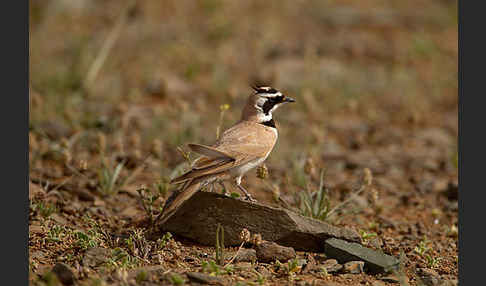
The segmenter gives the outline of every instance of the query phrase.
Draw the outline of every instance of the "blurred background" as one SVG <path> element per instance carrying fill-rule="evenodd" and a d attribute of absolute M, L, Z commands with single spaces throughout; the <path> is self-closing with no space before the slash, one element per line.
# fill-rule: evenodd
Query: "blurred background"
<path fill-rule="evenodd" d="M 244 178 L 243 185 L 260 201 L 277 204 L 279 197 L 305 213 L 300 193 L 307 193 L 312 200 L 319 185 L 321 171 L 325 171 L 324 181 L 332 207 L 349 197 L 365 168 L 370 168 L 373 178 L 373 191 L 362 195 L 333 222 L 366 229 L 380 217 L 403 222 L 404 233 L 425 233 L 438 243 L 447 241 L 446 235 L 457 228 L 458 43 L 457 0 L 370 1 L 299 0 L 291 1 L 236 1 L 214 0 L 189 1 L 107 0 L 30 0 L 30 69 L 29 173 L 31 180 L 31 223 L 39 218 L 39 207 L 50 204 L 72 223 L 78 224 L 82 213 L 90 213 L 114 230 L 132 226 L 135 215 L 147 217 L 134 192 L 143 184 L 163 194 L 157 202 L 160 207 L 171 188 L 166 182 L 189 166 L 184 156 L 187 143 L 213 144 L 218 126 L 223 130 L 236 122 L 253 84 L 271 86 L 296 99 L 297 103 L 280 108 L 275 115 L 280 138 L 266 164 L 269 174 L 262 180 L 253 170 Z M 445 265 L 441 273 L 457 275 L 457 248 L 453 242 L 441 255 Z M 69 190 L 54 196 L 35 194 L 38 188 L 49 191 Z M 413 243 L 406 252 L 413 256 L 413 246 L 420 238 L 409 238 Z M 30 251 L 43 247 L 31 239 Z M 391 234 L 398 235 L 402 230 L 395 228 Z M 388 251 L 398 253 L 398 247 Z"/>
<path fill-rule="evenodd" d="M 70 160 L 90 162 L 99 140 L 90 135 L 100 132 L 107 136 L 108 153 L 143 158 L 152 150 L 159 159 L 156 167 L 165 176 L 184 159 L 175 148 L 190 142 L 213 143 L 220 120 L 220 105 L 229 104 L 221 128 L 228 128 L 239 118 L 241 109 L 254 83 L 270 85 L 297 99 L 298 103 L 277 112 L 276 119 L 279 124 L 280 140 L 266 164 L 271 166 L 272 176 L 301 168 L 310 156 L 318 167 L 332 167 L 326 157 L 337 157 L 354 152 L 360 153 L 367 165 L 384 165 L 380 172 L 390 170 L 379 158 L 381 150 L 385 161 L 403 154 L 408 142 L 416 136 L 434 137 L 437 142 L 449 136 L 448 144 L 432 149 L 444 157 L 456 154 L 458 66 L 457 2 L 444 0 L 428 1 L 243 1 L 208 0 L 198 1 L 78 1 L 60 0 L 40 1 L 30 0 L 30 135 L 47 150 L 37 150 L 30 161 L 31 167 L 43 168 L 42 155 L 54 147 L 50 144 L 83 132 L 71 146 Z M 424 157 L 433 155 L 424 151 Z"/>
<path fill-rule="evenodd" d="M 326 183 L 344 196 L 351 188 L 349 184 L 360 169 L 368 167 L 377 175 L 382 189 L 394 192 L 414 189 L 414 177 L 437 176 L 457 177 L 457 95 L 458 81 L 457 1 L 231 1 L 215 0 L 193 1 L 72 1 L 64 0 L 32 1 L 30 5 L 30 175 L 62 177 L 73 172 L 66 165 L 96 173 L 103 168 L 115 168 L 120 161 L 124 163 L 120 176 L 129 177 L 132 185 L 165 181 L 188 166 L 177 148 L 191 142 L 210 144 L 215 141 L 217 126 L 226 129 L 237 121 L 252 84 L 270 85 L 297 99 L 297 103 L 275 112 L 281 137 L 267 163 L 270 180 L 263 184 L 251 174 L 246 181 L 259 199 L 270 199 L 274 193 L 292 193 L 317 180 L 321 169 L 326 169 Z"/>

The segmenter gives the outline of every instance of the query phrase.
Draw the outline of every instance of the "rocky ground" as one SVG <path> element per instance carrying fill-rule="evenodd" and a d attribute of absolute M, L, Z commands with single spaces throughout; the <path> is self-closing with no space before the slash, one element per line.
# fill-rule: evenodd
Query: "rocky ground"
<path fill-rule="evenodd" d="M 31 76 L 29 146 L 29 279 L 31 285 L 269 285 L 457 285 L 458 268 L 457 45 L 457 10 L 455 1 L 352 1 L 246 2 L 202 1 L 195 3 L 170 1 L 83 1 L 77 6 L 68 1 L 31 1 L 30 10 L 30 70 Z M 250 172 L 243 182 L 265 214 L 269 206 L 283 211 L 269 217 L 283 230 L 270 229 L 261 216 L 245 216 L 246 205 L 228 183 L 225 197 L 217 185 L 214 194 L 202 193 L 166 226 L 156 223 L 160 209 L 174 188 L 167 182 L 185 169 L 194 157 L 183 144 L 194 142 L 208 144 L 214 142 L 218 128 L 223 130 L 237 121 L 251 82 L 272 85 L 298 100 L 276 112 L 279 141 L 266 163 L 266 167 Z M 373 266 L 375 256 L 399 263 L 388 272 Z M 115 42 L 104 59 L 101 52 L 111 36 Z M 248 234 L 231 224 L 244 218 Z M 180 228 L 183 223 L 204 231 L 195 234 Z M 290 224 L 282 212 L 291 212 L 296 224 Z M 214 198 L 214 209 L 202 207 L 209 202 Z M 285 235 L 291 226 L 293 235 Z M 101 62 L 99 70 L 93 62 Z"/>

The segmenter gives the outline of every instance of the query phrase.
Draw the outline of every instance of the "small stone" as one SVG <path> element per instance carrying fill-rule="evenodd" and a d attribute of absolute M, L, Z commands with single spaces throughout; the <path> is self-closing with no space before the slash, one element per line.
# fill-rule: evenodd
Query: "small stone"
<path fill-rule="evenodd" d="M 46 134 L 49 138 L 55 140 L 53 139 L 67 138 L 71 135 L 72 131 L 70 129 L 67 125 L 62 123 L 59 121 L 44 121 L 35 126 L 39 129 L 42 130 L 44 134 Z"/>
<path fill-rule="evenodd" d="M 95 197 L 95 196 L 88 191 L 87 190 L 79 189 L 80 190 L 76 190 L 75 192 L 79 199 L 79 200 L 84 201 L 90 202 L 94 202 L 96 198 Z"/>
<path fill-rule="evenodd" d="M 458 280 L 456 279 L 452 279 L 454 280 L 450 280 L 444 281 L 444 283 L 440 286 L 457 286 L 458 284 Z"/>
<path fill-rule="evenodd" d="M 382 281 L 392 283 L 398 283 L 407 284 L 408 282 L 409 281 L 407 276 L 402 272 L 402 273 L 393 273 L 387 276 L 386 276 L 379 278 Z"/>
<path fill-rule="evenodd" d="M 92 267 L 96 267 L 106 262 L 111 255 L 111 251 L 108 249 L 98 247 L 94 247 L 87 250 L 83 259 L 83 265 L 86 266 Z"/>
<path fill-rule="evenodd" d="M 328 259 L 322 264 L 322 268 L 323 266 L 329 274 L 330 273 L 337 272 L 343 268 L 343 265 L 339 264 L 337 260 L 335 259 Z"/>
<path fill-rule="evenodd" d="M 38 250 L 40 251 L 37 251 L 33 252 L 30 256 L 33 260 L 34 258 L 40 260 L 45 258 L 46 257 L 46 253 L 42 251 Z"/>
<path fill-rule="evenodd" d="M 386 284 L 384 282 L 380 281 L 374 281 L 372 284 L 372 286 L 386 286 Z"/>
<path fill-rule="evenodd" d="M 30 225 L 29 228 L 29 233 L 41 234 L 44 233 L 44 230 L 42 226 L 34 225 Z"/>
<path fill-rule="evenodd" d="M 63 283 L 65 285 L 70 285 L 74 284 L 75 277 L 72 271 L 66 264 L 62 263 L 58 263 L 53 267 L 52 272 L 58 277 L 59 281 Z"/>
<path fill-rule="evenodd" d="M 440 285 L 442 284 L 442 280 L 438 274 L 434 270 L 423 268 L 416 268 L 416 273 L 419 279 L 427 286 L 435 286 Z"/>
<path fill-rule="evenodd" d="M 248 262 L 238 262 L 240 263 L 236 263 L 234 266 L 235 269 L 238 270 L 248 271 L 252 269 L 253 267 L 252 263 Z"/>
<path fill-rule="evenodd" d="M 265 278 L 268 278 L 272 276 L 272 272 L 269 271 L 265 266 L 261 265 L 257 265 L 255 269 L 257 272 Z"/>
<path fill-rule="evenodd" d="M 301 273 L 304 274 L 309 273 L 309 272 L 314 270 L 318 268 L 317 267 L 316 262 L 314 258 L 311 254 L 305 253 L 306 263 L 302 269 Z"/>
<path fill-rule="evenodd" d="M 189 279 L 194 282 L 203 284 L 218 285 L 224 285 L 224 280 L 220 278 L 206 274 L 202 273 L 194 272 L 187 272 L 186 274 Z"/>
<path fill-rule="evenodd" d="M 291 247 L 281 246 L 273 242 L 264 241 L 260 245 L 256 246 L 256 255 L 259 262 L 264 262 L 269 263 L 278 260 L 281 262 L 285 262 L 296 257 L 295 250 Z"/>
<path fill-rule="evenodd" d="M 39 185 L 29 182 L 29 200 L 32 200 L 37 198 L 41 198 L 45 196 L 46 194 L 46 193 Z"/>
<path fill-rule="evenodd" d="M 343 272 L 346 273 L 355 274 L 359 274 L 364 272 L 364 262 L 362 261 L 352 261 L 345 263 L 343 266 Z"/>
<path fill-rule="evenodd" d="M 244 248 L 240 250 L 234 260 L 234 262 L 252 262 L 257 260 L 256 251 L 257 250 L 251 249 L 244 249 Z"/>
<path fill-rule="evenodd" d="M 50 218 L 56 222 L 62 225 L 67 225 L 68 223 L 66 219 L 60 215 L 56 213 L 52 213 L 54 214 L 51 214 Z"/>
<path fill-rule="evenodd" d="M 341 263 L 345 263 L 351 261 L 358 261 L 356 260 L 364 261 L 367 270 L 373 274 L 376 274 L 393 270 L 398 268 L 399 260 L 395 257 L 383 253 L 383 252 L 364 247 L 357 243 L 351 243 L 340 239 L 330 238 L 325 241 L 325 254 L 329 257 L 337 259 Z"/>

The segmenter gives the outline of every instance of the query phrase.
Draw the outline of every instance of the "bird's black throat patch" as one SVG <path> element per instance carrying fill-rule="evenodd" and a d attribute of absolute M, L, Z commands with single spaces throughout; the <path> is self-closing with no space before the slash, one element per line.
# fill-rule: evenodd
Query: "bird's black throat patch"
<path fill-rule="evenodd" d="M 271 120 L 263 122 L 261 124 L 266 126 L 276 128 L 276 127 L 275 123 L 273 119 L 269 119 Z"/>

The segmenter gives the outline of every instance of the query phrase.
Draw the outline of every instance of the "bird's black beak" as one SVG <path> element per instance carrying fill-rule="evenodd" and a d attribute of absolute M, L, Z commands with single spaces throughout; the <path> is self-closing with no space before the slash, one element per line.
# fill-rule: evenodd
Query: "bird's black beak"
<path fill-rule="evenodd" d="M 288 103 L 295 102 L 295 99 L 294 99 L 290 97 L 286 96 L 283 101 Z"/>

